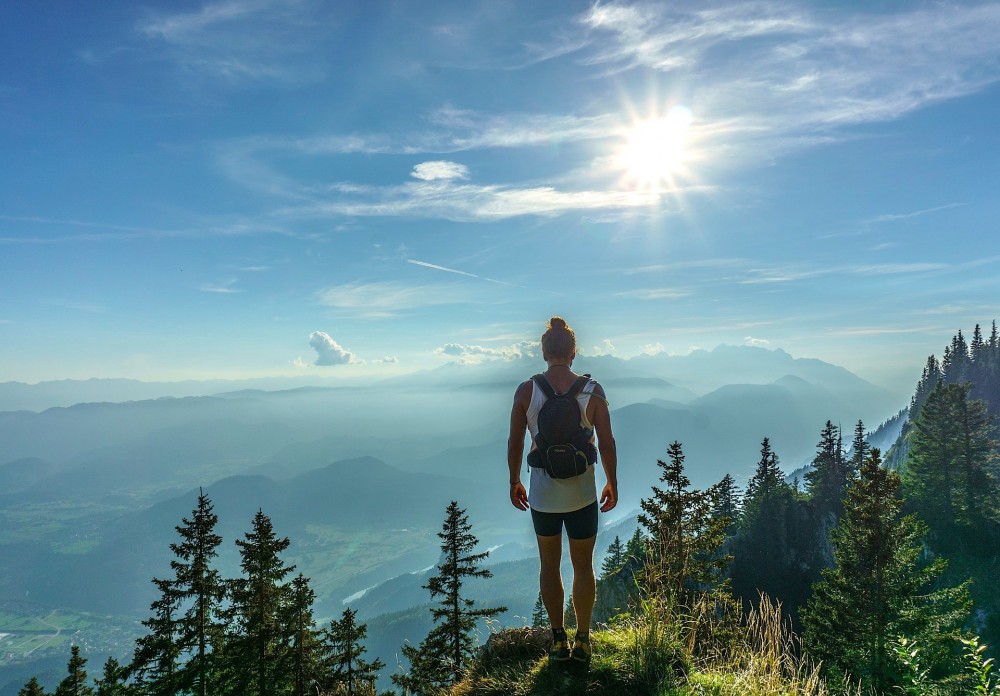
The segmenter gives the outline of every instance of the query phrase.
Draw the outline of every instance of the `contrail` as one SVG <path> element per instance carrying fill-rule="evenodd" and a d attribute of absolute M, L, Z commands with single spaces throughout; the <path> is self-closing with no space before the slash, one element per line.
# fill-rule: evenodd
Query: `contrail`
<path fill-rule="evenodd" d="M 407 263 L 441 271 L 486 281 L 488 282 L 526 290 L 533 292 L 544 292 L 557 295 L 561 295 L 561 293 L 543 290 L 538 290 L 524 286 L 475 274 L 422 261 L 411 259 L 407 259 Z"/>

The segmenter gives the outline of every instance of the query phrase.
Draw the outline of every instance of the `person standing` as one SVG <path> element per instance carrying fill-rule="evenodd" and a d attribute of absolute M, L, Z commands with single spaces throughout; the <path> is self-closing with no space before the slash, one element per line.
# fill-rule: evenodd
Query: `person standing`
<path fill-rule="evenodd" d="M 603 388 L 588 375 L 578 376 L 571 368 L 577 352 L 575 334 L 560 316 L 551 318 L 541 339 L 542 356 L 547 366 L 546 371 L 520 384 L 516 390 L 511 413 L 508 458 L 511 503 L 519 510 L 530 510 L 538 545 L 540 563 L 539 580 L 541 597 L 550 621 L 553 640 L 549 660 L 589 662 L 591 654 L 589 630 L 596 594 L 596 582 L 593 557 L 598 526 L 598 512 L 608 512 L 618 504 L 617 458 L 607 399 Z M 576 469 L 566 473 L 546 462 L 547 453 L 559 448 L 545 441 L 544 451 L 539 449 L 539 413 L 549 399 L 566 401 L 565 394 L 573 395 L 579 407 L 580 429 L 585 440 L 575 454 Z M 573 571 L 572 594 L 577 629 L 571 649 L 564 623 L 564 588 L 560 571 L 564 527 L 567 536 Z M 528 458 L 530 477 L 527 491 L 521 478 L 525 429 L 533 436 Z M 604 471 L 606 483 L 598 499 L 595 472 L 597 451 Z"/>

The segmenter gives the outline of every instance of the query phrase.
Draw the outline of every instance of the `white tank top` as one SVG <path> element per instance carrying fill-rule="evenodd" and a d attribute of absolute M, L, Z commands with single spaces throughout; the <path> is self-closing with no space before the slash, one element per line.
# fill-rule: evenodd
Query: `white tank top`
<path fill-rule="evenodd" d="M 530 507 L 540 512 L 564 513 L 579 510 L 597 501 L 595 466 L 590 464 L 584 474 L 566 479 L 553 479 L 541 468 L 529 467 L 530 474 L 528 498 Z M 532 437 L 532 450 L 535 449 L 534 439 L 538 431 L 538 414 L 546 398 L 545 394 L 532 379 L 532 398 L 526 414 L 529 431 Z M 587 418 L 587 406 L 597 382 L 591 379 L 576 397 L 581 409 L 581 426 L 590 429 L 594 428 Z"/>

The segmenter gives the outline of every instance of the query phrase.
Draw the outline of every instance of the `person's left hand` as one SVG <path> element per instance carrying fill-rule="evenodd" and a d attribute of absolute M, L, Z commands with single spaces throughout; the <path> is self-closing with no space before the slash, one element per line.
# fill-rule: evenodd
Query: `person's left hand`
<path fill-rule="evenodd" d="M 511 503 L 518 509 L 523 511 L 528 509 L 528 499 L 526 490 L 524 486 L 521 482 L 519 482 L 510 486 L 510 495 Z"/>
<path fill-rule="evenodd" d="M 608 482 L 603 490 L 600 499 L 600 508 L 601 512 L 607 512 L 611 510 L 616 506 L 618 499 L 617 487 Z"/>

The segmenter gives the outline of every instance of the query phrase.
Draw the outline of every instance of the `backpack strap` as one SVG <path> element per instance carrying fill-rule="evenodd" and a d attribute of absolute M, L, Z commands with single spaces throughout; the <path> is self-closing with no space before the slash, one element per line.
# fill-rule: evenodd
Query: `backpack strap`
<path fill-rule="evenodd" d="M 567 392 L 570 397 L 575 398 L 589 382 L 591 379 L 591 374 L 584 374 L 577 378 L 573 384 Z"/>
<path fill-rule="evenodd" d="M 540 387 L 547 398 L 552 398 L 557 395 L 554 389 L 542 373 L 539 373 L 532 376 L 532 380 Z M 591 375 L 588 373 L 578 377 L 571 386 L 569 390 L 565 393 L 574 398 L 578 395 L 591 379 Z"/>
<path fill-rule="evenodd" d="M 548 398 L 552 398 L 557 395 L 553 388 L 543 374 L 539 373 L 540 374 L 533 375 L 531 379 L 536 383 L 546 396 Z"/>

